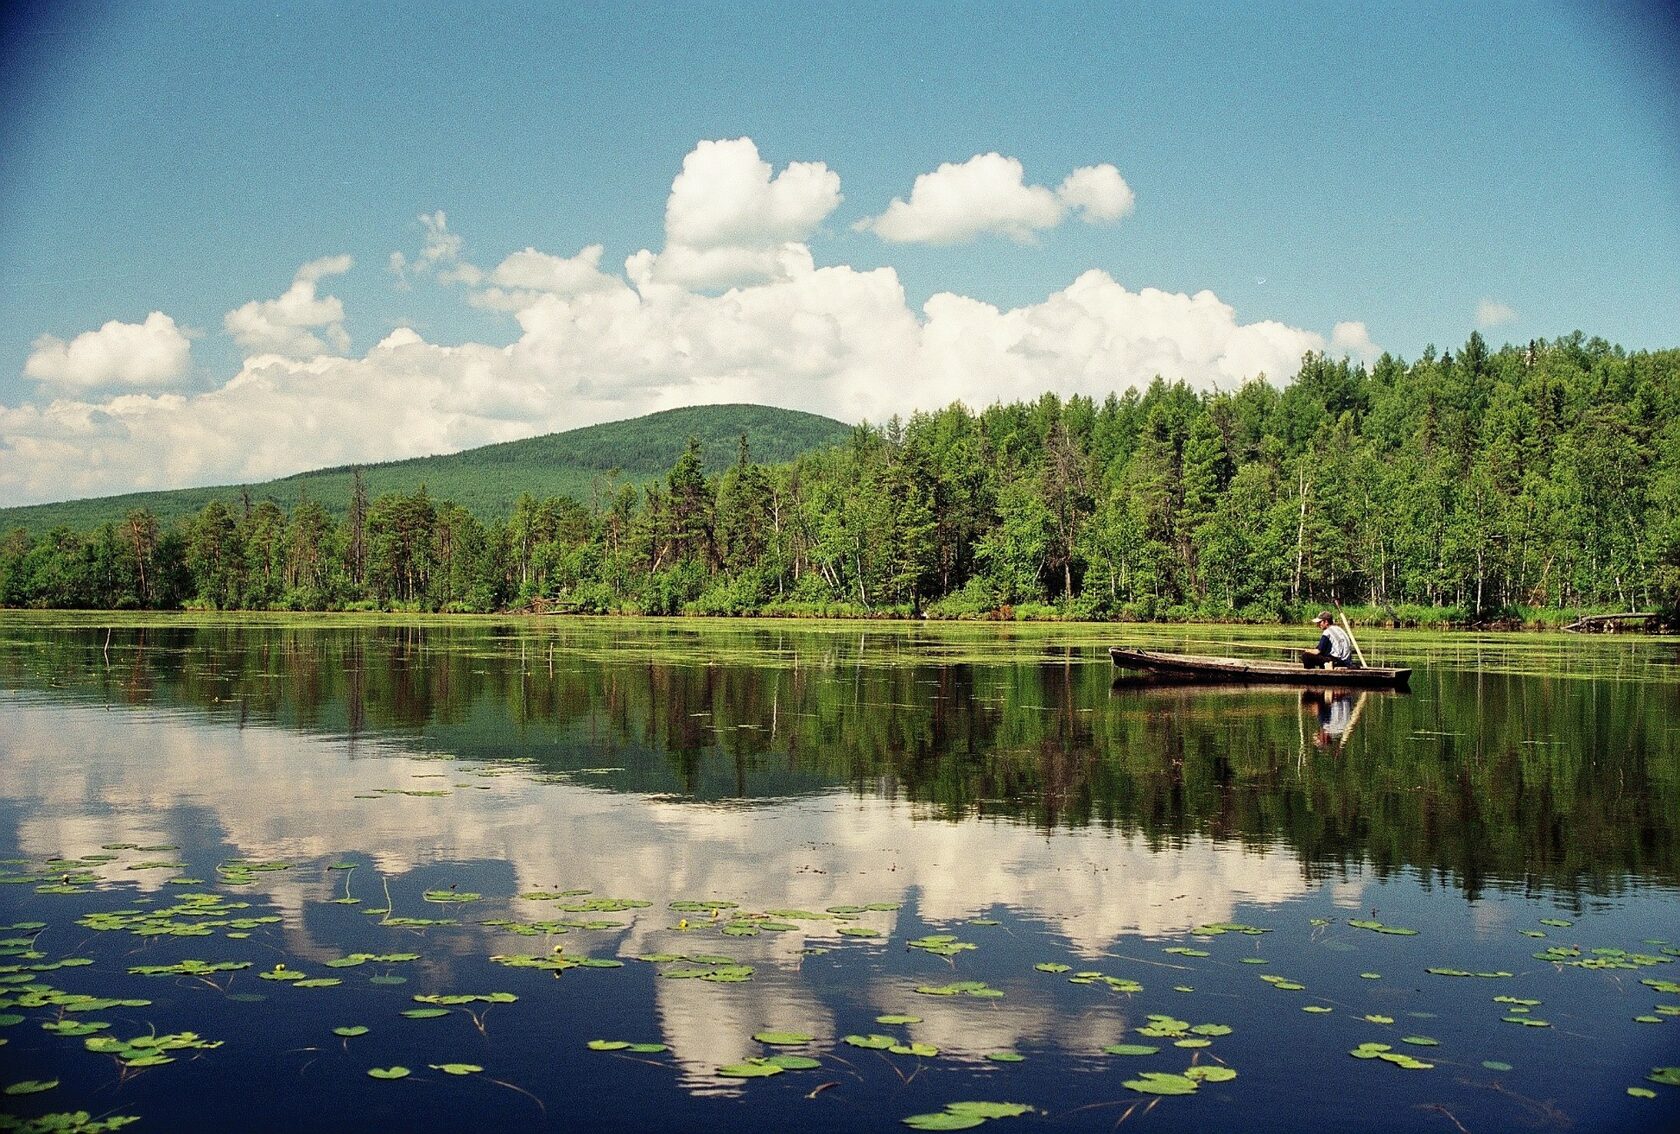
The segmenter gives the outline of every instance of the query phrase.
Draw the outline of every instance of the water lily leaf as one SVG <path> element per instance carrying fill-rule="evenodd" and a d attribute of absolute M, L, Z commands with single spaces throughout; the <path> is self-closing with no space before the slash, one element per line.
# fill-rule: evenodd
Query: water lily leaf
<path fill-rule="evenodd" d="M 865 1035 L 853 1034 L 842 1037 L 842 1042 L 852 1046 L 869 1050 L 887 1050 L 896 1045 L 898 1041 L 894 1037 L 875 1034 Z"/>
<path fill-rule="evenodd" d="M 655 1054 L 662 1053 L 668 1050 L 667 1045 L 661 1043 L 647 1042 L 631 1043 L 626 1050 L 639 1054 Z"/>
<path fill-rule="evenodd" d="M 1498 1072 L 1508 1072 L 1514 1069 L 1512 1065 L 1501 1061 L 1491 1060 L 1484 1060 L 1481 1064 L 1484 1068 Z"/>
<path fill-rule="evenodd" d="M 982 1125 L 986 1120 L 982 1117 L 945 1111 L 936 1113 L 913 1115 L 901 1120 L 903 1124 L 917 1130 L 948 1131 L 969 1129 Z"/>
<path fill-rule="evenodd" d="M 371 1068 L 366 1072 L 369 1077 L 382 1080 L 395 1080 L 405 1078 L 411 1074 L 410 1070 L 406 1067 L 398 1065 L 387 1068 Z"/>
<path fill-rule="evenodd" d="M 1438 1046 L 1439 1041 L 1429 1037 L 1416 1035 L 1402 1037 L 1401 1042 L 1417 1046 Z"/>
<path fill-rule="evenodd" d="M 822 1066 L 820 1060 L 811 1057 L 791 1054 L 776 1054 L 766 1058 L 766 1062 L 788 1071 L 809 1070 L 816 1069 Z"/>
<path fill-rule="evenodd" d="M 1240 959 L 1239 963 L 1251 965 L 1265 965 L 1270 963 L 1266 958 L 1256 957 L 1245 957 Z"/>
<path fill-rule="evenodd" d="M 1136 1044 L 1115 1044 L 1106 1046 L 1102 1049 L 1104 1053 L 1119 1056 L 1145 1056 L 1157 1054 L 1161 1049 L 1156 1046 Z"/>
<path fill-rule="evenodd" d="M 1238 1077 L 1238 1073 L 1235 1069 L 1216 1064 L 1192 1066 L 1184 1072 L 1185 1077 L 1199 1081 L 1213 1083 L 1230 1081 Z"/>
<path fill-rule="evenodd" d="M 405 1010 L 401 1013 L 404 1017 L 412 1019 L 428 1019 L 441 1017 L 449 1015 L 449 1010 L 445 1008 L 437 1008 L 418 1008 Z"/>
<path fill-rule="evenodd" d="M 1626 1093 L 1631 1097 L 1644 1098 L 1656 1098 L 1656 1092 L 1644 1087 L 1631 1086 L 1626 1089 Z"/>
<path fill-rule="evenodd" d="M 1133 1091 L 1147 1094 L 1168 1096 L 1194 1094 L 1198 1088 L 1197 1082 L 1183 1075 L 1161 1072 L 1146 1072 L 1138 1078 L 1124 1081 L 1123 1085 Z"/>
<path fill-rule="evenodd" d="M 1650 1081 L 1665 1085 L 1680 1087 L 1680 1067 L 1669 1066 L 1667 1067 L 1656 1067 L 1645 1077 Z"/>
<path fill-rule="evenodd" d="M 1042 962 L 1034 965 L 1035 970 L 1050 973 L 1063 973 L 1071 970 L 1071 966 L 1062 963 L 1054 962 Z"/>
<path fill-rule="evenodd" d="M 607 1051 L 624 1050 L 631 1046 L 629 1041 L 609 1040 L 590 1040 L 587 1044 L 588 1049 L 596 1051 Z"/>
<path fill-rule="evenodd" d="M 1032 1112 L 1033 1107 L 1023 1104 L 986 1101 L 959 1101 L 946 1104 L 947 1112 L 973 1115 L 988 1119 L 1014 1117 Z"/>
<path fill-rule="evenodd" d="M 914 1042 L 906 1044 L 895 1043 L 888 1049 L 890 1053 L 901 1055 L 912 1055 L 920 1057 L 933 1057 L 939 1055 L 939 1049 L 931 1044 L 920 1042 Z"/>
<path fill-rule="evenodd" d="M 451 1075 L 462 1076 L 482 1072 L 484 1068 L 478 1065 L 467 1063 L 446 1063 L 444 1064 L 429 1064 L 429 1068 Z"/>
<path fill-rule="evenodd" d="M 1369 1022 L 1382 1025 L 1392 1025 L 1395 1018 L 1384 1015 L 1376 1014 L 1368 1014 L 1361 1018 Z"/>
<path fill-rule="evenodd" d="M 1333 1012 L 1333 1008 L 1329 1006 L 1319 1005 L 1306 1005 L 1302 1007 L 1302 1011 L 1309 1013 L 1320 1014 L 1327 1014 Z"/>
<path fill-rule="evenodd" d="M 1432 1069 L 1435 1065 L 1401 1053 L 1385 1053 L 1378 1054 L 1376 1058 L 1393 1064 L 1407 1070 L 1423 1070 Z"/>
<path fill-rule="evenodd" d="M 1175 1040 L 1174 1045 L 1181 1048 L 1201 1048 L 1211 1046 L 1212 1040 L 1200 1037 L 1194 1037 Z"/>
<path fill-rule="evenodd" d="M 1574 923 L 1569 920 L 1558 918 L 1541 918 L 1538 923 L 1544 925 L 1559 928 L 1567 928 L 1572 927 Z"/>
<path fill-rule="evenodd" d="M 814 1038 L 810 1035 L 796 1032 L 762 1031 L 753 1035 L 753 1039 L 761 1043 L 774 1046 L 783 1045 L 798 1045 L 808 1043 Z"/>
<path fill-rule="evenodd" d="M 1412 936 L 1417 935 L 1418 931 L 1407 928 L 1390 926 L 1375 920 L 1351 919 L 1346 923 L 1352 927 L 1365 929 L 1380 933 L 1393 935 Z"/>
<path fill-rule="evenodd" d="M 922 1022 L 922 1017 L 913 1015 L 891 1014 L 876 1017 L 876 1023 L 891 1025 L 908 1025 Z"/>
<path fill-rule="evenodd" d="M 747 1078 L 766 1077 L 783 1073 L 784 1068 L 766 1060 L 749 1060 L 744 1062 L 718 1068 L 717 1074 L 734 1078 Z"/>
<path fill-rule="evenodd" d="M 990 1061 L 1002 1063 L 1013 1063 L 1025 1061 L 1025 1057 L 1013 1051 L 1000 1051 L 987 1054 L 985 1058 Z"/>
<path fill-rule="evenodd" d="M 1382 979 L 1381 973 L 1371 972 L 1363 972 L 1359 974 L 1361 979 L 1372 980 L 1377 980 Z"/>
<path fill-rule="evenodd" d="M 6 1086 L 3 1090 L 5 1096 L 19 1096 L 40 1093 L 56 1088 L 60 1082 L 57 1078 L 49 1080 L 23 1080 Z"/>
<path fill-rule="evenodd" d="M 367 1026 L 357 1025 L 352 1026 L 339 1026 L 332 1029 L 334 1034 L 342 1037 L 351 1038 L 367 1034 L 370 1030 Z"/>

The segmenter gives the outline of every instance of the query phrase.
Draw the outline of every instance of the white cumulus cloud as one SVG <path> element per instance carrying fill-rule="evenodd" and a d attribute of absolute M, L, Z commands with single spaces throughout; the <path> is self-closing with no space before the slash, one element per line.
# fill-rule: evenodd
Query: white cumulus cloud
<path fill-rule="evenodd" d="M 347 255 L 304 264 L 285 295 L 230 311 L 227 327 L 255 350 L 222 386 L 194 393 L 133 392 L 114 397 L 90 384 L 49 402 L 0 408 L 0 503 L 20 503 L 133 490 L 267 479 L 311 468 L 440 453 L 694 404 L 748 402 L 803 409 L 857 422 L 962 401 L 974 407 L 1053 392 L 1101 397 L 1162 375 L 1200 388 L 1230 388 L 1260 373 L 1280 383 L 1295 375 L 1303 353 L 1327 349 L 1324 335 L 1271 320 L 1245 321 L 1216 294 L 1127 287 L 1106 272 L 1091 269 L 1039 301 L 1005 309 L 962 294 L 942 293 L 913 308 L 893 267 L 819 266 L 804 242 L 839 200 L 839 183 L 817 165 L 775 174 L 746 139 L 701 145 L 674 183 L 667 218 L 684 239 L 628 257 L 623 273 L 602 270 L 603 246 L 591 243 L 569 257 L 525 247 L 486 272 L 471 266 L 441 211 L 423 218 L 428 244 L 407 267 L 467 284 L 467 303 L 512 313 L 518 329 L 506 344 L 436 345 L 408 326 L 396 328 L 359 358 L 336 354 L 348 341 L 338 300 L 317 295 L 318 283 L 351 267 Z M 1052 205 L 1108 218 L 1121 206 L 1118 177 L 1081 171 Z M 94 351 L 40 342 L 30 372 L 43 380 Z M 686 179 L 698 170 L 731 201 L 757 200 L 763 213 L 689 199 Z M 1331 331 L 1330 344 L 1351 354 L 1376 350 L 1362 324 L 1349 322 Z M 77 374 L 138 375 L 131 351 L 106 352 L 126 358 L 127 371 L 80 363 Z M 185 368 L 185 338 L 176 360 L 145 372 L 160 376 Z M 174 323 L 158 314 L 147 322 L 165 340 Z"/>
<path fill-rule="evenodd" d="M 322 279 L 347 273 L 354 264 L 350 255 L 335 255 L 304 263 L 297 271 L 289 289 L 276 299 L 251 301 L 225 315 L 224 328 L 249 355 L 274 354 L 299 358 L 331 351 L 341 353 L 348 349 L 350 339 L 343 325 L 345 314 L 341 300 L 333 296 L 318 296 L 317 285 Z"/>
<path fill-rule="evenodd" d="M 1113 222 L 1133 211 L 1135 195 L 1114 166 L 1107 164 L 1083 167 L 1068 175 L 1057 190 L 1027 183 L 1021 161 L 993 152 L 974 156 L 964 163 L 946 163 L 916 178 L 909 200 L 895 199 L 880 216 L 859 221 L 854 227 L 892 243 L 952 244 L 970 241 L 984 234 L 999 234 L 1021 243 L 1031 242 L 1037 233 L 1061 225 L 1071 209 L 1090 223 Z"/>
<path fill-rule="evenodd" d="M 1356 321 L 1338 322 L 1332 329 L 1330 345 L 1333 352 L 1367 363 L 1376 361 L 1383 354 L 1383 349 L 1373 341 L 1365 323 Z"/>
<path fill-rule="evenodd" d="M 663 252 L 639 251 L 627 260 L 626 271 L 641 286 L 672 286 L 685 289 L 712 289 L 767 282 L 810 260 L 804 242 L 841 203 L 840 177 L 821 162 L 792 162 L 776 175 L 749 137 L 730 140 L 702 141 L 684 159 L 682 170 L 673 181 L 665 215 L 666 243 Z"/>
<path fill-rule="evenodd" d="M 110 320 L 95 331 L 82 332 L 68 343 L 48 334 L 35 339 L 24 367 L 25 375 L 45 385 L 74 391 L 116 386 L 165 388 L 180 381 L 187 373 L 190 357 L 190 340 L 169 315 L 154 311 L 138 324 Z"/>
<path fill-rule="evenodd" d="M 1058 190 L 1058 196 L 1064 204 L 1079 211 L 1088 223 L 1114 222 L 1132 213 L 1135 203 L 1135 194 L 1114 165 L 1106 164 L 1078 168 L 1066 177 Z"/>
<path fill-rule="evenodd" d="M 768 247 L 808 238 L 841 201 L 840 177 L 821 162 L 792 162 L 775 176 L 750 137 L 702 142 L 684 158 L 682 170 L 673 182 L 666 210 L 666 242 L 698 249 L 725 247 Z"/>
<path fill-rule="evenodd" d="M 472 294 L 469 301 L 476 306 L 499 310 L 516 311 L 530 305 L 543 293 L 567 297 L 607 290 L 622 286 L 615 278 L 602 272 L 598 266 L 605 248 L 599 244 L 586 246 L 574 257 L 559 257 L 528 247 L 505 258 L 483 281 L 487 286 Z"/>
<path fill-rule="evenodd" d="M 1483 298 L 1478 302 L 1475 318 L 1476 325 L 1482 329 L 1489 329 L 1516 321 L 1518 314 L 1513 308 L 1506 304 L 1489 298 Z"/>

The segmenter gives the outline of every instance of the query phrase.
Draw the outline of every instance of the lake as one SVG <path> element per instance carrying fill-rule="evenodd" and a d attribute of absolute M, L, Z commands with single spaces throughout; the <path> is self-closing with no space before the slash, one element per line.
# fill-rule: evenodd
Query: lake
<path fill-rule="evenodd" d="M 1147 685 L 1119 678 L 1104 649 L 1117 642 L 1267 658 L 1312 642 L 1312 629 L 432 618 L 35 616 L 0 617 L 0 1129 L 224 1131 L 359 1130 L 1067 1130 L 1618 1131 L 1680 1128 L 1680 645 L 1654 638 L 1361 634 L 1370 660 L 1415 666 L 1410 693 Z"/>

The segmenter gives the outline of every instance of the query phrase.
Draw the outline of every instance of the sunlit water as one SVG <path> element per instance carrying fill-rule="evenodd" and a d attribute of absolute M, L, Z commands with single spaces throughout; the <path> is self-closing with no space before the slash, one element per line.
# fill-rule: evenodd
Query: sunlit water
<path fill-rule="evenodd" d="M 1680 1125 L 1680 1087 L 1662 1081 L 1680 1050 L 1680 668 L 1672 641 L 1365 635 L 1367 652 L 1416 667 L 1411 694 L 1177 688 L 1119 683 L 1102 647 L 1120 641 L 1271 658 L 1306 635 L 1275 631 L 532 621 L 107 623 L 8 615 L 0 625 L 0 902 L 0 971 L 0 1085 L 57 1084 L 0 1098 L 4 1114 L 139 1115 L 135 1130 L 763 1129 L 888 1130 L 965 1100 L 1019 1103 L 1032 1111 L 989 1123 L 1073 1130 L 1664 1130 Z M 187 1033 L 215 1047 L 178 1047 L 150 1066 L 127 1040 Z M 1133 1088 L 1194 1067 L 1195 1093 L 1162 1097 Z M 805 1056 L 818 1067 L 743 1078 L 775 1055 Z M 246 964 L 195 975 L 130 972 L 189 961 Z M 593 1039 L 659 1045 L 662 1051 L 590 1050 Z M 414 997 L 495 994 L 495 999 L 433 1005 Z M 811 1037 L 779 1046 L 753 1038 L 768 1031 Z M 846 1041 L 889 1036 L 900 1053 Z"/>

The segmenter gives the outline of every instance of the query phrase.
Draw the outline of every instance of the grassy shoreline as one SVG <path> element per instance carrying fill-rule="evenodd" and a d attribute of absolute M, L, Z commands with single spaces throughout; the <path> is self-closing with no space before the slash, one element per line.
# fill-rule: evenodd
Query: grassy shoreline
<path fill-rule="evenodd" d="M 0 608 L 0 622 L 14 619 L 29 623 L 55 622 L 126 627 L 236 624 L 265 625 L 357 625 L 586 622 L 591 623 L 620 621 L 639 624 L 733 624 L 747 623 L 927 625 L 961 626 L 1130 627 L 1160 629 L 1272 629 L 1309 631 L 1316 606 L 1304 609 L 1298 618 L 1217 617 L 1209 615 L 1149 618 L 1086 618 L 1051 607 L 1032 606 L 963 615 L 912 612 L 908 609 L 871 610 L 840 604 L 810 609 L 776 608 L 757 612 L 651 615 L 634 611 L 537 613 L 525 609 L 496 612 L 442 612 L 400 608 L 303 611 L 275 610 L 132 610 Z M 1443 632 L 1457 634 L 1516 633 L 1558 633 L 1582 615 L 1622 613 L 1617 611 L 1575 610 L 1506 611 L 1497 619 L 1470 623 L 1457 608 L 1404 608 L 1343 607 L 1351 625 L 1368 630 Z M 1672 629 L 1618 629 L 1616 637 L 1672 637 Z"/>

